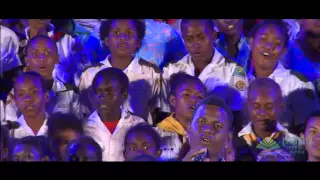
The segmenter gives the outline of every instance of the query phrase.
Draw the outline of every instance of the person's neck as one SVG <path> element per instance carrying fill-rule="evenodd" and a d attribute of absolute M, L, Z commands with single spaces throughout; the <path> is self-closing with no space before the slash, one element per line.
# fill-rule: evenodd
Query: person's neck
<path fill-rule="evenodd" d="M 112 66 L 113 67 L 118 68 L 123 70 L 127 68 L 133 60 L 134 58 L 131 56 L 121 56 L 123 57 L 117 56 L 113 56 L 111 55 L 109 59 L 110 63 Z"/>
<path fill-rule="evenodd" d="M 204 59 L 191 59 L 195 67 L 195 71 L 197 72 L 197 70 L 199 75 L 205 67 L 209 64 L 211 63 L 213 57 L 215 52 L 214 51 L 216 50 L 213 50 L 211 55 Z"/>
<path fill-rule="evenodd" d="M 51 78 L 47 78 L 49 79 L 45 79 L 44 84 L 45 82 L 45 86 L 47 90 L 51 90 L 52 89 L 54 80 Z"/>
<path fill-rule="evenodd" d="M 219 161 L 220 157 L 220 155 L 218 154 L 213 150 L 208 149 L 208 151 L 210 162 L 215 162 Z"/>
<path fill-rule="evenodd" d="M 39 112 L 33 115 L 27 116 L 29 115 L 24 115 L 24 118 L 26 122 L 32 129 L 36 128 L 36 129 L 41 127 L 43 124 L 46 118 L 46 114 L 44 110 L 41 112 Z"/>
<path fill-rule="evenodd" d="M 113 114 L 107 114 L 99 113 L 100 119 L 104 122 L 111 122 L 116 121 L 121 119 L 121 108 L 120 108 L 115 111 L 111 113 Z"/>
<path fill-rule="evenodd" d="M 185 130 L 187 129 L 188 125 L 188 123 L 190 119 L 186 118 L 182 115 L 181 115 L 174 113 L 173 116 L 183 127 Z"/>
<path fill-rule="evenodd" d="M 255 66 L 253 70 L 254 70 L 253 75 L 257 78 L 267 78 L 274 72 L 275 68 L 273 69 L 265 69 Z"/>
<path fill-rule="evenodd" d="M 47 35 L 48 31 L 47 28 L 39 29 L 31 27 L 29 27 L 29 31 L 28 33 L 29 39 L 33 38 L 33 37 L 41 34 L 42 35 Z"/>
<path fill-rule="evenodd" d="M 234 57 L 236 57 L 239 51 L 238 46 L 239 40 L 240 42 L 241 34 L 237 34 L 233 36 L 227 36 L 227 35 L 225 36 L 226 38 L 227 51 L 229 55 L 229 56 Z"/>
<path fill-rule="evenodd" d="M 320 162 L 320 158 L 318 157 L 314 157 L 309 155 L 308 157 L 308 161 L 311 162 Z"/>
<path fill-rule="evenodd" d="M 252 124 L 252 126 L 253 132 L 259 137 L 263 139 L 267 138 L 265 137 L 270 137 L 272 133 L 273 132 L 269 132 L 261 130 L 256 129 Z"/>

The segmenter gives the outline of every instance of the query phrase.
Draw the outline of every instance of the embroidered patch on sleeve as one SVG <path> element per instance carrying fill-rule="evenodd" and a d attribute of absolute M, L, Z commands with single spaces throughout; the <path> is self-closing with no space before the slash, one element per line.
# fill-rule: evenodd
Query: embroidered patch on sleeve
<path fill-rule="evenodd" d="M 240 80 L 241 81 L 237 81 L 236 84 L 236 88 L 241 91 L 244 91 L 246 86 L 245 82 Z"/>
<path fill-rule="evenodd" d="M 243 68 L 244 67 L 238 66 L 237 66 L 234 71 L 233 76 L 244 77 L 245 77 L 245 72 Z"/>

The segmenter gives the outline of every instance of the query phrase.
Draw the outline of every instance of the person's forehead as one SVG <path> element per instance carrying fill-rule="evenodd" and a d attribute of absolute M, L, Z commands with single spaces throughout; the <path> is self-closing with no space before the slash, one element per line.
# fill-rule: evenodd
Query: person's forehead
<path fill-rule="evenodd" d="M 37 38 L 39 39 L 35 39 L 31 42 L 30 47 L 29 49 L 33 49 L 31 50 L 36 49 L 43 48 L 55 50 L 56 49 L 55 44 L 56 43 L 52 40 L 44 38 Z"/>
<path fill-rule="evenodd" d="M 15 89 L 18 89 L 26 87 L 40 87 L 40 79 L 32 76 L 22 76 L 24 77 L 20 77 L 16 80 L 15 85 Z"/>
<path fill-rule="evenodd" d="M 130 133 L 128 138 L 129 138 L 130 141 L 145 141 L 152 142 L 153 140 L 152 135 L 149 133 L 142 131 L 138 131 Z"/>
<path fill-rule="evenodd" d="M 222 116 L 224 114 L 226 114 L 225 110 L 222 108 L 215 105 L 202 105 L 197 109 L 194 119 L 200 119 L 198 118 L 204 117 L 210 119 L 220 119 L 221 121 L 221 118 L 216 118 Z"/>
<path fill-rule="evenodd" d="M 122 20 L 117 20 L 113 21 L 111 26 L 113 27 L 111 28 L 134 28 L 134 24 L 132 20 L 128 19 L 120 19 Z"/>
<path fill-rule="evenodd" d="M 182 82 L 178 88 L 180 91 L 184 90 L 188 90 L 197 91 L 202 93 L 204 90 L 204 86 L 198 82 L 191 80 L 187 80 L 189 81 L 185 81 L 183 84 Z"/>
<path fill-rule="evenodd" d="M 188 20 L 182 24 L 185 33 L 192 32 L 200 32 L 207 31 L 209 28 L 208 22 L 207 22 L 203 20 Z"/>
<path fill-rule="evenodd" d="M 119 78 L 113 77 L 99 76 L 97 80 L 97 87 L 102 87 L 109 86 L 116 87 L 121 86 L 121 84 L 118 79 Z"/>
<path fill-rule="evenodd" d="M 308 128 L 314 127 L 320 129 L 320 116 L 316 117 L 311 117 L 313 118 L 309 119 L 308 124 Z"/>
<path fill-rule="evenodd" d="M 249 98 L 247 99 L 252 100 L 254 100 L 260 98 L 276 99 L 279 94 L 280 96 L 280 92 L 279 92 L 274 88 L 270 87 L 266 87 L 267 86 L 263 87 L 258 87 L 250 90 L 249 95 L 248 93 Z"/>
<path fill-rule="evenodd" d="M 27 152 L 31 152 L 36 151 L 36 147 L 35 149 L 32 145 L 26 144 L 17 144 L 14 149 L 14 153 Z"/>
<path fill-rule="evenodd" d="M 272 34 L 277 36 L 281 36 L 282 38 L 282 35 L 280 29 L 277 25 L 269 24 L 265 24 L 267 25 L 263 25 L 258 29 L 257 34 Z"/>

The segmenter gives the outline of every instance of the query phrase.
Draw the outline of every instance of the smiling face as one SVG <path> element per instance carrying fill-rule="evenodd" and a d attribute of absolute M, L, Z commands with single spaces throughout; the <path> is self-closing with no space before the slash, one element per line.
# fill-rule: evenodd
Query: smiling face
<path fill-rule="evenodd" d="M 261 26 L 257 31 L 253 38 L 250 38 L 250 44 L 252 51 L 252 58 L 254 62 L 254 66 L 257 67 L 258 65 L 259 69 L 265 69 L 267 70 L 274 69 L 277 64 L 279 59 L 286 49 L 285 44 L 285 37 L 281 32 L 280 28 L 274 25 L 270 24 L 266 24 L 266 25 Z"/>
<path fill-rule="evenodd" d="M 221 32 L 227 35 L 228 36 L 234 36 L 238 35 L 242 33 L 242 24 L 243 20 L 241 19 L 216 19 L 215 22 L 219 30 L 219 32 Z"/>

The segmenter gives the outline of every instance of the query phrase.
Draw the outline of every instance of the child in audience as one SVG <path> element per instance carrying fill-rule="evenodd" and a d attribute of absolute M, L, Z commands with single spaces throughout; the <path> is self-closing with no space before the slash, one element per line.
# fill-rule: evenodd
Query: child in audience
<path fill-rule="evenodd" d="M 0 139 L 0 162 L 2 161 L 6 161 L 10 160 L 9 156 L 10 152 L 9 154 L 10 148 L 10 141 L 9 132 L 8 130 L 5 126 L 1 126 Z"/>
<path fill-rule="evenodd" d="M 37 35 L 30 39 L 26 47 L 25 46 L 26 54 L 25 60 L 26 62 L 26 71 L 34 71 L 40 74 L 44 78 L 45 88 L 48 92 L 50 99 L 49 103 L 47 104 L 46 111 L 49 116 L 55 112 L 71 112 L 77 114 L 78 118 L 82 118 L 86 112 L 85 108 L 80 107 L 80 103 L 78 100 L 78 95 L 75 93 L 76 89 L 75 87 L 69 84 L 64 83 L 58 79 L 53 76 L 53 72 L 55 65 L 59 62 L 59 58 L 58 49 L 55 41 L 48 37 L 43 35 Z M 20 113 L 15 106 L 15 102 L 13 99 L 14 94 L 12 90 L 7 99 L 6 114 L 6 120 L 16 120 L 20 115 Z"/>
<path fill-rule="evenodd" d="M 43 77 L 39 74 L 35 72 L 29 71 L 31 72 L 26 72 L 18 76 L 14 84 L 14 100 L 17 107 L 19 111 L 22 115 L 16 120 L 20 125 L 20 127 L 16 129 L 11 130 L 11 133 L 14 138 L 22 138 L 28 136 L 35 136 L 46 135 L 47 131 L 47 116 L 45 108 L 46 104 L 49 100 L 49 96 L 45 87 L 45 83 Z"/>
<path fill-rule="evenodd" d="M 306 159 L 310 162 L 319 162 L 320 160 L 320 115 L 320 110 L 316 110 L 310 114 L 305 123 L 305 126 L 303 138 L 305 143 L 306 151 L 307 149 L 308 159 Z"/>
<path fill-rule="evenodd" d="M 214 21 L 218 28 L 219 32 L 218 31 L 218 36 L 216 42 L 216 49 L 225 57 L 232 59 L 244 68 L 245 72 L 248 72 L 250 68 L 250 64 L 249 60 L 250 54 L 250 49 L 247 40 L 243 34 L 243 19 L 216 19 Z"/>
<path fill-rule="evenodd" d="M 82 121 L 75 116 L 76 115 L 71 114 L 55 113 L 49 117 L 47 125 L 48 127 L 48 137 L 52 140 L 53 140 L 54 145 L 57 149 L 59 156 L 59 157 L 63 157 L 66 155 L 64 154 L 67 144 L 70 142 L 77 139 L 84 134 L 83 130 Z"/>
<path fill-rule="evenodd" d="M 159 97 L 160 91 L 160 70 L 153 64 L 140 58 L 134 54 L 140 49 L 146 30 L 144 22 L 136 19 L 112 19 L 102 22 L 100 29 L 100 39 L 110 48 L 111 54 L 104 60 L 103 60 L 99 66 L 89 68 L 82 74 L 79 87 L 82 92 L 86 92 L 87 89 L 91 87 L 93 79 L 97 73 L 103 69 L 110 67 L 121 69 L 128 77 L 130 81 L 129 91 L 129 95 L 125 104 L 125 108 L 147 120 L 151 124 L 153 123 L 151 113 L 155 112 L 156 108 L 160 107 Z"/>
<path fill-rule="evenodd" d="M 67 147 L 66 150 L 64 158 L 65 161 L 80 162 L 88 162 L 93 161 L 98 162 L 102 161 L 102 150 L 98 143 L 95 141 L 90 137 L 86 136 L 81 136 L 81 137 L 75 140 L 70 142 Z"/>
<path fill-rule="evenodd" d="M 132 161 L 136 158 L 140 156 L 145 155 L 150 156 L 156 160 L 160 157 L 161 153 L 160 145 L 161 141 L 159 134 L 148 124 L 147 123 L 143 123 L 135 126 L 130 129 L 127 133 L 124 139 L 124 150 L 123 154 L 126 161 Z M 135 160 L 139 161 L 138 159 Z"/>
<path fill-rule="evenodd" d="M 233 117 L 232 113 L 230 109 L 222 99 L 216 96 L 209 96 L 198 105 L 193 114 L 192 121 L 191 121 L 187 131 L 189 140 L 189 149 L 183 159 L 183 161 L 225 161 L 227 157 L 227 151 L 230 147 L 232 139 L 232 125 Z"/>
<path fill-rule="evenodd" d="M 225 58 L 220 52 L 215 49 L 215 41 L 218 33 L 214 29 L 214 24 L 212 20 L 193 20 L 183 19 L 181 22 L 181 29 L 183 38 L 187 49 L 189 53 L 182 59 L 174 63 L 170 63 L 163 70 L 163 82 L 165 87 L 170 75 L 182 71 L 193 76 L 197 76 L 205 85 L 209 93 L 219 86 L 226 85 L 237 90 L 234 96 L 235 100 L 231 106 L 234 111 L 241 110 L 243 104 L 241 94 L 244 94 L 247 84 L 246 76 L 243 68 L 235 63 Z M 163 98 L 167 100 L 168 91 L 163 92 Z M 169 107 L 167 103 L 167 107 L 163 107 L 163 111 L 169 111 Z"/>
<path fill-rule="evenodd" d="M 50 143 L 49 139 L 43 136 L 28 136 L 21 139 L 17 139 L 13 148 L 12 157 L 14 162 L 15 161 L 24 162 L 45 161 L 54 161 L 55 159 L 54 153 L 53 153 L 51 144 Z"/>
<path fill-rule="evenodd" d="M 257 78 L 252 81 L 248 89 L 247 109 L 250 121 L 238 134 L 237 146 L 238 151 L 237 160 L 242 161 L 250 160 L 255 162 L 259 153 L 263 150 L 272 148 L 283 149 L 289 153 L 297 160 L 303 160 L 304 155 L 303 144 L 301 139 L 297 136 L 291 133 L 278 122 L 284 107 L 284 104 L 280 86 L 273 80 L 269 78 Z"/>
<path fill-rule="evenodd" d="M 93 100 L 96 110 L 89 117 L 84 127 L 85 133 L 94 139 L 101 147 L 103 151 L 103 161 L 124 161 L 123 152 L 123 143 L 125 135 L 130 128 L 140 123 L 146 122 L 141 118 L 136 116 L 126 109 L 122 107 L 128 96 L 129 79 L 121 69 L 111 68 L 106 68 L 98 72 L 93 80 L 92 85 L 91 97 Z"/>
<path fill-rule="evenodd" d="M 295 131 L 295 127 L 303 123 L 307 115 L 315 109 L 319 107 L 319 103 L 313 87 L 312 83 L 301 74 L 285 68 L 279 61 L 283 54 L 287 49 L 289 38 L 287 25 L 281 20 L 265 20 L 255 26 L 252 30 L 250 36 L 250 44 L 252 52 L 251 60 L 254 62 L 254 67 L 248 74 L 248 78 L 249 82 L 256 78 L 271 78 L 280 85 L 282 91 L 282 95 L 288 99 L 285 102 L 287 107 L 284 112 L 283 118 L 279 119 L 281 124 L 293 132 Z M 288 117 L 292 115 L 292 118 Z"/>
<path fill-rule="evenodd" d="M 177 158 L 182 144 L 186 142 L 186 130 L 192 118 L 192 115 L 196 106 L 198 105 L 199 101 L 206 97 L 206 88 L 203 84 L 197 77 L 186 74 L 186 73 L 181 72 L 171 75 L 169 83 L 170 87 L 170 91 L 169 102 L 172 110 L 171 111 L 172 113 L 162 121 L 157 124 L 157 129 L 161 136 L 163 141 L 161 146 L 162 152 L 161 159 L 175 159 Z"/>

